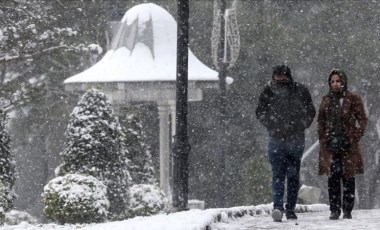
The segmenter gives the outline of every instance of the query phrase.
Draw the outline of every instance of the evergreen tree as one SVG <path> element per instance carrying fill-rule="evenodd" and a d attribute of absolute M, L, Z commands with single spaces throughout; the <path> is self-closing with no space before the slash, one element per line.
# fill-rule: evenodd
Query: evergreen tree
<path fill-rule="evenodd" d="M 65 92 L 63 82 L 67 78 L 87 68 L 93 64 L 107 46 L 108 19 L 103 9 L 106 0 L 86 1 L 73 1 L 63 0 L 57 1 L 35 0 L 9 0 L 0 2 L 0 95 L 12 108 L 12 113 L 15 114 L 10 121 L 10 135 L 17 137 L 13 139 L 13 150 L 19 166 L 18 172 L 19 178 L 16 182 L 18 197 L 15 204 L 18 208 L 27 210 L 36 217 L 41 217 L 42 204 L 40 198 L 44 186 L 54 174 L 54 170 L 60 162 L 59 154 L 63 148 L 62 136 L 66 129 L 70 113 L 77 101 L 72 100 L 74 96 Z"/>
<path fill-rule="evenodd" d="M 85 174 L 93 176 L 102 181 L 107 187 L 107 195 L 110 202 L 109 216 L 113 220 L 125 219 L 128 205 L 128 194 L 130 183 L 128 168 L 127 152 L 123 146 L 123 134 L 119 123 L 113 115 L 105 94 L 95 89 L 89 89 L 82 97 L 72 112 L 68 127 L 66 132 L 65 149 L 61 154 L 64 162 L 57 170 L 57 174 L 61 176 L 70 173 Z"/>
<path fill-rule="evenodd" d="M 126 112 L 126 116 L 120 121 L 122 125 L 125 136 L 125 146 L 128 151 L 128 158 L 131 162 L 130 167 L 130 171 L 132 179 L 133 184 L 156 184 L 156 181 L 154 177 L 154 172 L 152 158 L 150 149 L 146 142 L 146 135 L 144 131 L 138 111 L 130 109 Z"/>
<path fill-rule="evenodd" d="M 16 178 L 15 165 L 14 157 L 10 149 L 10 137 L 6 129 L 7 117 L 6 113 L 2 107 L 0 107 L 0 177 L 1 183 L 3 187 L 3 191 L 0 195 L 5 197 L 2 197 L 3 202 L 2 203 L 2 207 L 5 211 L 9 211 L 13 206 L 13 202 L 16 197 L 14 190 L 14 186 Z"/>

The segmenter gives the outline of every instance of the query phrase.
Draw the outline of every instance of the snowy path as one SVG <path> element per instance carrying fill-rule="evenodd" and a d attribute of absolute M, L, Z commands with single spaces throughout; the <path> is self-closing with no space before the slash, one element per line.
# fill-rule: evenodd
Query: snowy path
<path fill-rule="evenodd" d="M 336 221 L 329 220 L 329 212 L 318 212 L 298 213 L 298 222 L 284 220 L 280 223 L 273 221 L 270 215 L 249 216 L 249 215 L 241 218 L 231 219 L 227 219 L 228 222 L 212 224 L 212 230 L 236 230 L 271 229 L 281 230 L 282 229 L 290 230 L 295 229 L 304 229 L 302 230 L 313 229 L 317 230 L 326 229 L 333 230 L 337 229 L 352 230 L 362 230 L 366 229 L 371 230 L 375 230 L 380 229 L 380 209 L 376 209 L 372 210 L 353 210 L 353 219 L 347 220 L 340 219 Z"/>
<path fill-rule="evenodd" d="M 268 229 L 274 229 L 279 230 L 284 229 L 288 230 L 299 229 L 309 229 L 318 230 L 322 229 L 336 230 L 340 229 L 349 230 L 376 230 L 380 229 L 380 209 L 366 210 L 355 210 L 353 213 L 353 220 L 346 220 L 340 219 L 336 221 L 329 220 L 328 206 L 324 204 L 305 205 L 303 206 L 297 205 L 296 210 L 306 210 L 308 212 L 298 213 L 299 220 L 297 222 L 284 220 L 282 223 L 274 222 L 269 214 L 273 204 L 264 204 L 266 205 L 236 207 L 220 209 L 192 210 L 168 214 L 161 214 L 148 217 L 136 217 L 128 220 L 102 223 L 97 224 L 59 225 L 53 223 L 47 224 L 30 224 L 23 222 L 17 225 L 8 225 L 0 226 L 0 230 L 102 230 L 106 229 L 111 230 L 203 230 L 207 229 L 216 230 L 245 230 Z M 235 218 L 232 216 L 241 216 L 244 212 L 244 217 Z"/>

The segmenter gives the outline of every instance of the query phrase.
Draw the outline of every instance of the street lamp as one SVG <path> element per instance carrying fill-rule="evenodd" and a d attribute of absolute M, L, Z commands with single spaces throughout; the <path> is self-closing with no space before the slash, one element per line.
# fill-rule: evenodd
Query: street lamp
<path fill-rule="evenodd" d="M 214 64 L 219 71 L 220 102 L 220 110 L 223 117 L 225 116 L 226 90 L 226 84 L 227 70 L 234 66 L 238 57 L 240 49 L 240 37 L 238 28 L 237 17 L 236 12 L 237 0 L 233 1 L 230 8 L 226 9 L 226 0 L 218 0 L 214 0 L 214 18 L 212 34 L 212 55 Z M 217 2 L 219 1 L 219 5 Z"/>
<path fill-rule="evenodd" d="M 173 208 L 177 211 L 186 210 L 188 201 L 188 173 L 190 146 L 188 139 L 187 128 L 187 110 L 188 88 L 188 52 L 189 30 L 189 0 L 178 0 L 177 3 L 178 14 L 177 27 L 177 57 L 176 90 L 176 131 L 173 149 Z"/>
<path fill-rule="evenodd" d="M 218 189 L 217 193 L 219 205 L 224 207 L 224 198 L 222 190 L 224 188 L 225 176 L 225 167 L 228 144 L 228 135 L 227 131 L 228 123 L 226 111 L 226 87 L 227 69 L 232 67 L 236 62 L 240 48 L 240 39 L 236 15 L 236 10 L 237 0 L 234 0 L 230 8 L 226 9 L 226 0 L 214 0 L 214 19 L 212 35 L 212 53 L 214 64 L 219 71 L 219 108 L 220 112 L 219 127 L 219 143 L 217 147 L 219 155 L 219 172 L 220 178 L 218 182 Z"/>
<path fill-rule="evenodd" d="M 187 106 L 188 84 L 188 54 L 189 32 L 189 0 L 177 0 L 177 7 L 178 11 L 177 20 L 177 53 L 176 108 L 176 132 L 173 147 L 173 208 L 179 211 L 187 209 L 188 195 L 188 174 L 190 146 L 188 139 L 187 128 Z M 221 10 L 220 16 L 218 16 L 218 23 L 214 26 L 213 33 L 218 33 L 218 42 L 213 42 L 214 46 L 216 44 L 216 51 L 217 55 L 213 55 L 217 61 L 216 65 L 219 71 L 220 107 L 220 112 L 222 124 L 222 140 L 226 140 L 225 135 L 226 115 L 226 85 L 227 69 L 233 66 L 237 58 L 240 43 L 236 20 L 235 8 L 236 4 L 236 0 L 234 0 L 232 8 L 226 11 L 226 5 L 225 0 L 220 0 Z M 221 147 L 223 163 L 221 167 L 224 171 L 224 155 L 225 147 Z M 227 18 L 225 18 L 225 13 L 227 13 Z M 226 24 L 225 19 L 228 19 Z"/>

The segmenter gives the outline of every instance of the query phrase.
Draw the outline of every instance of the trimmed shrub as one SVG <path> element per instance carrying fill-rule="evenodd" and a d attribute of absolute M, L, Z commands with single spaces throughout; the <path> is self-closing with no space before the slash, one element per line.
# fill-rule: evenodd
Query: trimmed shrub
<path fill-rule="evenodd" d="M 67 174 L 67 175 L 56 178 L 52 180 L 44 187 L 44 191 L 42 195 L 44 206 L 43 212 L 46 217 L 62 224 L 67 223 L 82 223 L 103 222 L 107 218 L 109 206 L 109 202 L 107 198 L 107 187 L 100 181 L 94 177 L 77 174 Z"/>
<path fill-rule="evenodd" d="M 2 200 L 3 198 L 1 206 L 4 210 L 4 212 L 7 212 L 13 208 L 13 203 L 16 198 L 16 194 L 14 190 L 14 186 L 16 178 L 16 174 L 14 156 L 13 152 L 11 151 L 10 144 L 11 140 L 7 128 L 8 117 L 6 113 L 3 108 L 3 103 L 0 99 L 0 180 L 2 184 Z"/>
<path fill-rule="evenodd" d="M 109 102 L 105 94 L 98 90 L 94 89 L 89 89 L 82 97 L 70 115 L 70 119 L 67 130 L 65 134 L 65 148 L 61 154 L 63 161 L 61 165 L 56 169 L 57 176 L 62 176 L 70 173 L 90 175 L 103 182 L 107 187 L 107 197 L 110 203 L 108 219 L 113 220 L 122 220 L 127 217 L 128 201 L 129 197 L 130 175 L 128 168 L 128 163 L 127 152 L 123 145 L 123 135 L 118 119 L 114 116 Z"/>
<path fill-rule="evenodd" d="M 132 178 L 132 184 L 155 184 L 157 183 L 154 177 L 154 171 L 152 157 L 149 144 L 147 144 L 146 137 L 141 120 L 141 115 L 138 111 L 138 107 L 133 108 L 129 107 L 126 111 L 126 115 L 120 117 L 120 122 L 124 135 L 125 133 L 124 144 L 128 151 L 129 167 L 130 174 Z"/>
<path fill-rule="evenodd" d="M 140 184 L 134 185 L 130 188 L 130 193 L 131 197 L 130 202 L 130 207 L 128 211 L 130 217 L 141 216 L 148 216 L 161 213 L 164 213 L 168 211 L 169 204 L 168 200 L 158 186 L 147 184 Z"/>
<path fill-rule="evenodd" d="M 5 221 L 5 212 L 3 207 L 0 207 L 0 225 L 3 225 Z"/>
<path fill-rule="evenodd" d="M 17 225 L 21 223 L 21 222 L 25 222 L 31 224 L 35 224 L 37 223 L 37 219 L 26 212 L 25 211 L 11 210 L 11 211 L 6 213 L 5 218 L 5 223 L 8 225 Z"/>
<path fill-rule="evenodd" d="M 6 208 L 5 208 L 7 205 L 7 201 L 5 191 L 5 189 L 3 184 L 0 180 L 0 225 L 3 225 L 5 220 L 5 216 Z"/>

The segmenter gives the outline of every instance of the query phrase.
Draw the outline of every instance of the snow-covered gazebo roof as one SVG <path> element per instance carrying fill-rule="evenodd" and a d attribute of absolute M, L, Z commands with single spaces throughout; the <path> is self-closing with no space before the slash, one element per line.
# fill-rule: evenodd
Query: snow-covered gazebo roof
<path fill-rule="evenodd" d="M 120 24 L 120 26 L 112 42 L 111 48 L 100 61 L 88 69 L 65 80 L 64 82 L 67 91 L 77 91 L 82 92 L 93 86 L 100 88 L 106 93 L 110 100 L 115 104 L 124 104 L 128 101 L 155 101 L 160 103 L 164 100 L 175 100 L 176 62 L 177 24 L 173 17 L 164 9 L 159 6 L 152 3 L 148 3 L 135 6 L 126 12 Z M 190 100 L 202 100 L 202 88 L 218 88 L 218 73 L 201 62 L 189 49 L 188 84 Z M 228 81 L 233 81 L 229 77 Z"/>
<path fill-rule="evenodd" d="M 121 22 L 121 24 L 112 43 L 111 48 L 99 62 L 90 68 L 80 73 L 65 80 L 64 84 L 70 84 L 90 82 L 133 82 L 156 81 L 176 81 L 176 39 L 177 27 L 176 22 L 172 16 L 164 9 L 152 3 L 148 3 L 135 6 L 127 11 Z M 207 66 L 197 59 L 189 49 L 189 70 L 188 77 L 189 81 L 218 81 L 218 73 Z"/>

